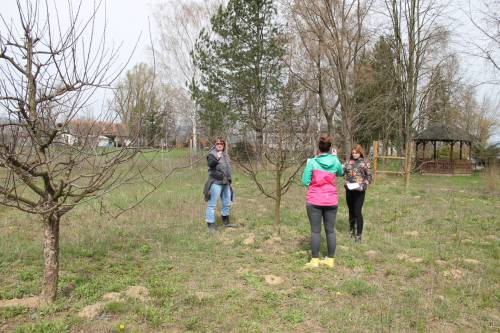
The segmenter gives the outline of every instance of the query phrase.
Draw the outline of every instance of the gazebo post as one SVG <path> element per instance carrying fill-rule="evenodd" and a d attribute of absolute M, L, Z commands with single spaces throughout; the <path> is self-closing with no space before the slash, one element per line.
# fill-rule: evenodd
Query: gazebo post
<path fill-rule="evenodd" d="M 463 141 L 460 140 L 460 160 L 462 160 L 462 153 Z"/>
<path fill-rule="evenodd" d="M 423 149 L 422 158 L 424 161 L 425 157 L 426 142 L 427 141 L 423 141 Z"/>
<path fill-rule="evenodd" d="M 454 141 L 451 141 L 450 144 L 450 161 L 454 160 L 453 159 L 453 151 Z"/>
<path fill-rule="evenodd" d="M 434 171 L 432 172 L 435 172 L 437 168 L 437 150 L 436 143 L 437 145 L 436 141 L 432 141 L 432 143 L 434 147 L 434 152 L 433 150 L 434 158 L 433 156 L 434 162 Z"/>
<path fill-rule="evenodd" d="M 418 164 L 418 147 L 420 142 L 418 141 L 416 141 L 415 150 L 415 157 L 417 161 Z"/>

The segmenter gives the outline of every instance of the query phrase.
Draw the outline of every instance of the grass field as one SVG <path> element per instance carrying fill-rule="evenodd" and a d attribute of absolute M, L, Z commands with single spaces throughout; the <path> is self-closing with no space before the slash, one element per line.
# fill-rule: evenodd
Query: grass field
<path fill-rule="evenodd" d="M 140 206 L 116 219 L 110 219 L 104 212 L 115 204 L 125 205 L 145 190 L 138 184 L 126 187 L 101 204 L 96 202 L 79 207 L 64 217 L 61 228 L 60 298 L 52 305 L 37 308 L 11 307 L 0 309 L 0 332 L 333 332 L 498 332 L 500 328 L 499 252 L 500 248 L 500 188 L 491 184 L 498 181 L 498 176 L 444 177 L 414 176 L 409 191 L 404 191 L 402 178 L 385 177 L 369 188 L 364 209 L 365 231 L 362 245 L 353 244 L 348 235 L 347 213 L 342 188 L 340 206 L 336 227 L 338 240 L 335 269 L 304 270 L 303 265 L 310 259 L 309 227 L 305 213 L 304 189 L 296 185 L 285 197 L 282 209 L 282 224 L 279 230 L 273 226 L 273 203 L 258 194 L 250 180 L 239 172 L 234 175 L 235 200 L 232 218 L 244 227 L 234 230 L 224 230 L 220 225 L 215 237 L 208 237 L 204 221 L 205 204 L 201 193 L 206 174 L 205 166 L 180 170 Z M 24 215 L 8 208 L 0 208 L 0 300 L 39 295 L 43 267 L 41 227 L 34 216 Z M 101 305 L 94 319 L 84 319 L 79 316 L 84 308 L 97 303 Z M 131 286 L 143 286 L 150 292 L 147 298 L 124 293 Z M 326 246 L 323 234 L 322 249 L 324 254 Z"/>

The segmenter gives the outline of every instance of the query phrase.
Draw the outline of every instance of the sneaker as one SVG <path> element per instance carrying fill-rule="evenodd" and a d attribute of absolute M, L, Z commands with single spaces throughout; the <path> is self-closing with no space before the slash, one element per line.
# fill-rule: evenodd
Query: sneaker
<path fill-rule="evenodd" d="M 354 242 L 359 244 L 360 243 L 362 242 L 362 238 L 361 235 L 356 235 L 354 241 Z"/>
<path fill-rule="evenodd" d="M 319 264 L 322 266 L 325 266 L 329 268 L 333 268 L 334 266 L 335 261 L 334 258 L 329 257 L 325 257 L 325 258 L 320 260 Z"/>
<path fill-rule="evenodd" d="M 320 259 L 318 258 L 311 258 L 310 262 L 306 263 L 304 267 L 307 268 L 317 268 L 319 267 Z"/>

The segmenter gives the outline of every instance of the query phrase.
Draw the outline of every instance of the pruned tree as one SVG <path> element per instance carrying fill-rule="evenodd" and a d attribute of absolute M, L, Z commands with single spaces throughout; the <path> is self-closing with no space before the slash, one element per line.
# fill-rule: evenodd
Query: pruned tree
<path fill-rule="evenodd" d="M 263 166 L 252 159 L 244 159 L 238 161 L 242 168 L 252 179 L 261 193 L 274 202 L 274 224 L 279 227 L 281 219 L 280 210 L 283 198 L 291 187 L 297 174 L 302 168 L 308 156 L 312 153 L 312 149 L 307 149 L 309 140 L 308 131 L 309 122 L 307 109 L 302 107 L 306 101 L 304 97 L 306 93 L 301 85 L 291 77 L 280 93 L 276 103 L 276 110 L 268 120 L 270 130 L 267 134 L 268 139 L 263 148 L 264 161 Z M 251 150 L 250 146 L 245 148 Z"/>
<path fill-rule="evenodd" d="M 91 121 L 75 130 L 75 120 L 86 108 L 94 92 L 100 88 L 110 88 L 122 69 L 114 70 L 114 65 L 119 59 L 117 49 L 108 49 L 103 28 L 102 35 L 98 31 L 98 13 L 102 3 L 96 2 L 87 17 L 83 17 L 84 1 L 53 2 L 47 1 L 25 1 L 17 0 L 18 17 L 10 20 L 2 16 L 0 22 L 0 111 L 7 119 L 0 127 L 0 204 L 40 216 L 43 226 L 43 244 L 44 268 L 41 297 L 44 302 L 51 302 L 55 300 L 58 288 L 60 223 L 62 217 L 76 206 L 109 192 L 134 175 L 129 172 L 136 166 L 137 149 L 98 149 L 98 138 L 116 125 L 116 115 L 108 117 L 104 110 L 100 121 Z"/>

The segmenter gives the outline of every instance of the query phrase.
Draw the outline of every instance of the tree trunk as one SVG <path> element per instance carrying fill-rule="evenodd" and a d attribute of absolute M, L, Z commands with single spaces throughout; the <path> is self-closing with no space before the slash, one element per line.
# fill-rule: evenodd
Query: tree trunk
<path fill-rule="evenodd" d="M 275 209 L 274 220 L 275 226 L 279 227 L 280 223 L 280 216 L 281 196 L 281 170 L 277 170 L 276 173 L 276 192 L 275 205 Z"/>
<path fill-rule="evenodd" d="M 327 123 L 327 134 L 328 136 L 332 136 L 334 132 L 333 117 L 333 112 L 332 114 L 326 115 L 325 116 Z"/>
<path fill-rule="evenodd" d="M 193 105 L 194 111 L 191 118 L 192 128 L 193 148 L 194 154 L 196 155 L 198 151 L 198 145 L 197 126 L 196 114 L 197 115 L 196 105 L 194 102 Z"/>
<path fill-rule="evenodd" d="M 405 185 L 406 189 L 408 189 L 410 184 L 410 180 L 411 166 L 412 165 L 411 158 L 411 150 L 412 144 L 411 140 L 407 140 L 405 150 Z"/>
<path fill-rule="evenodd" d="M 60 217 L 56 214 L 52 214 L 43 218 L 44 234 L 44 274 L 42 288 L 42 299 L 46 304 L 55 301 L 57 295 L 59 264 L 59 227 Z"/>

